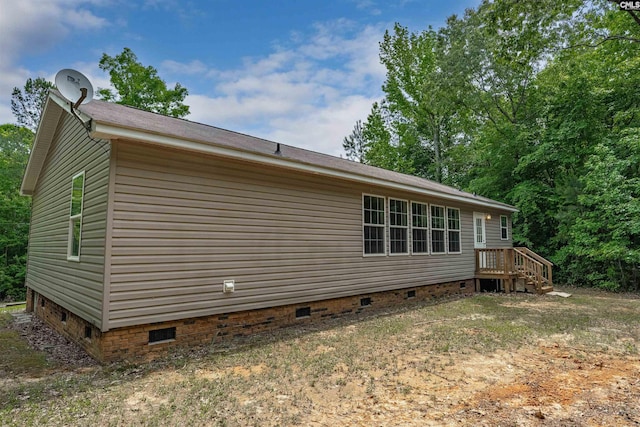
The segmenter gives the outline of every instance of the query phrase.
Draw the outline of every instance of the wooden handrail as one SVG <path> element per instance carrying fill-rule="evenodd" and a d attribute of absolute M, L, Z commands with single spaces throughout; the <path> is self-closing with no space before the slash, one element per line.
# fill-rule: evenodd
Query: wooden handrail
<path fill-rule="evenodd" d="M 485 248 L 475 249 L 476 258 L 475 265 L 477 274 L 498 275 L 510 275 L 515 274 L 520 277 L 526 278 L 535 284 L 536 288 L 539 292 L 544 285 L 552 286 L 552 263 L 529 249 L 517 247 L 519 248 Z"/>
<path fill-rule="evenodd" d="M 541 269 L 541 275 L 546 282 L 549 286 L 553 286 L 552 271 L 553 263 L 544 258 L 528 248 L 524 247 L 514 247 L 514 251 L 535 260 L 544 266 Z"/>
<path fill-rule="evenodd" d="M 551 267 L 554 265 L 552 262 L 546 259 L 535 252 L 526 247 L 514 247 L 514 250 L 523 252 L 532 258 L 543 264 L 547 265 Z"/>
<path fill-rule="evenodd" d="M 518 270 L 520 276 L 524 276 L 533 281 L 537 289 L 541 288 L 545 279 L 543 272 L 543 264 L 522 252 L 514 250 L 514 256 L 515 264 Z"/>

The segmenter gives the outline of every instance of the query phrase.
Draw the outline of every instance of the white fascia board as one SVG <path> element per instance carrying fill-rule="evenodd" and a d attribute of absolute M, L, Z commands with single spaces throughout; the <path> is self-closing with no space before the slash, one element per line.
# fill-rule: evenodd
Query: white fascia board
<path fill-rule="evenodd" d="M 35 134 L 34 141 L 20 188 L 20 194 L 29 196 L 33 195 L 38 178 L 44 163 L 54 135 L 55 129 L 63 112 L 54 104 L 59 104 L 54 94 L 50 93 L 45 104 L 38 127 Z"/>
<path fill-rule="evenodd" d="M 108 140 L 115 139 L 127 139 L 162 146 L 192 151 L 253 162 L 336 178 L 403 191 L 411 192 L 453 201 L 513 212 L 517 212 L 517 209 L 499 204 L 449 194 L 386 180 L 323 167 L 316 165 L 304 163 L 276 156 L 270 156 L 258 153 L 238 150 L 226 147 L 206 144 L 199 142 L 177 138 L 165 135 L 155 134 L 94 122 L 92 124 L 92 137 Z"/>
<path fill-rule="evenodd" d="M 63 98 L 59 97 L 52 93 L 51 92 L 50 98 L 55 102 L 66 112 L 70 114 L 73 114 L 71 110 L 72 107 L 71 102 Z M 78 109 L 74 109 L 76 114 L 84 123 L 88 123 L 91 119 L 91 117 L 83 113 Z"/>
<path fill-rule="evenodd" d="M 38 178 L 44 163 L 55 133 L 56 128 L 63 112 L 71 114 L 71 104 L 66 100 L 58 96 L 54 93 L 50 92 L 44 107 L 40 122 L 35 136 L 33 145 L 21 186 L 20 191 L 21 195 L 33 195 Z M 92 118 L 76 110 L 78 117 L 86 123 Z"/>
<path fill-rule="evenodd" d="M 57 96 L 53 93 L 49 93 L 49 98 L 52 100 L 66 111 L 70 110 L 70 102 L 61 97 Z"/>

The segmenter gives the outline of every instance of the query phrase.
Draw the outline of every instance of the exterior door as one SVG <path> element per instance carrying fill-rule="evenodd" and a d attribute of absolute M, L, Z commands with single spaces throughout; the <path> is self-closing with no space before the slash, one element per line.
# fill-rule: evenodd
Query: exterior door
<path fill-rule="evenodd" d="M 482 213 L 474 212 L 473 216 L 474 228 L 474 249 L 482 249 L 486 248 L 486 230 L 485 215 Z M 485 252 L 481 252 L 478 256 L 478 262 L 480 268 L 487 268 L 487 260 Z"/>
<path fill-rule="evenodd" d="M 482 249 L 486 248 L 486 230 L 485 217 L 483 213 L 474 212 L 473 216 L 474 224 L 474 248 L 478 249 Z"/>

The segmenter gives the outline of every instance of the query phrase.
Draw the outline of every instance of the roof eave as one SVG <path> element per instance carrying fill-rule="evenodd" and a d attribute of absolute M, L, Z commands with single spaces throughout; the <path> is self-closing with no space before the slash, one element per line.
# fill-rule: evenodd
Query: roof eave
<path fill-rule="evenodd" d="M 43 167 L 57 128 L 63 113 L 71 114 L 70 110 L 71 106 L 69 102 L 63 98 L 54 91 L 50 91 L 42 113 L 40 122 L 35 136 L 34 141 L 22 182 L 20 192 L 22 195 L 29 196 L 33 195 L 41 171 Z M 81 119 L 87 120 L 90 118 L 86 114 L 80 113 Z"/>
<path fill-rule="evenodd" d="M 492 202 L 454 195 L 382 179 L 301 162 L 283 157 L 239 150 L 221 146 L 183 139 L 165 135 L 146 132 L 136 129 L 125 128 L 106 123 L 97 122 L 95 118 L 92 123 L 91 137 L 108 140 L 121 139 L 144 142 L 150 144 L 203 153 L 279 167 L 367 184 L 420 194 L 469 204 L 481 207 L 497 209 L 504 211 L 517 212 L 517 208 L 497 202 Z"/>
<path fill-rule="evenodd" d="M 50 94 L 45 104 L 34 140 L 29 158 L 22 181 L 20 191 L 21 195 L 33 195 L 41 169 L 44 165 L 47 153 L 52 142 L 55 131 L 63 111 L 53 94 Z"/>

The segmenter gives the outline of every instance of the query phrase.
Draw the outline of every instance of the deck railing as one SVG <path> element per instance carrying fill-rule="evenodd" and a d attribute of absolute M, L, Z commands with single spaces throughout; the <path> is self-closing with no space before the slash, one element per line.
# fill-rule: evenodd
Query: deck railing
<path fill-rule="evenodd" d="M 552 286 L 552 268 L 553 264 L 529 249 L 522 247 L 516 248 L 490 248 L 476 249 L 476 274 L 480 275 L 500 277 L 506 279 L 513 276 L 526 279 L 527 283 L 534 284 L 537 291 L 539 291 L 546 286 Z"/>
<path fill-rule="evenodd" d="M 536 261 L 540 264 L 539 269 L 540 269 L 539 273 L 541 285 L 544 286 L 552 286 L 553 284 L 552 271 L 553 263 L 544 258 L 533 251 L 525 247 L 514 247 L 514 252 L 517 260 L 518 254 L 527 257 Z"/>
<path fill-rule="evenodd" d="M 493 249 L 486 248 L 484 249 L 476 249 L 476 272 L 483 274 L 508 274 L 515 273 L 514 257 L 513 256 L 513 248 L 505 248 Z"/>

